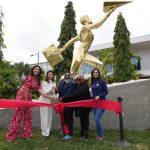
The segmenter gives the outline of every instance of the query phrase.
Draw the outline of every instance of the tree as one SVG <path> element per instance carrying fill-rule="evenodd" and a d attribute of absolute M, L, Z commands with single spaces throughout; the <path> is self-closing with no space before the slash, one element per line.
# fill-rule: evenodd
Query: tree
<path fill-rule="evenodd" d="M 0 62 L 1 62 L 3 58 L 3 54 L 2 49 L 5 48 L 7 47 L 5 46 L 3 36 L 4 36 L 3 29 L 3 13 L 1 7 L 0 8 Z"/>
<path fill-rule="evenodd" d="M 112 65 L 113 67 L 113 51 L 112 53 L 113 49 L 111 48 L 106 48 L 108 49 L 103 49 L 98 51 L 100 55 L 99 59 L 101 59 L 99 60 L 103 62 L 103 64 L 101 72 L 102 76 L 104 80 L 108 80 L 108 78 L 107 73 L 108 75 L 107 69 L 107 65 Z"/>
<path fill-rule="evenodd" d="M 113 42 L 114 46 L 113 53 L 114 60 L 113 73 L 114 81 L 117 82 L 124 82 L 132 79 L 132 78 L 134 74 L 134 68 L 131 62 L 132 54 L 130 50 L 131 43 L 130 42 L 130 33 L 127 28 L 125 21 L 125 20 L 120 12 L 117 18 L 116 26 L 114 31 L 115 33 L 114 38 L 113 36 L 114 41 Z"/>
<path fill-rule="evenodd" d="M 18 90 L 19 82 L 17 81 L 19 81 L 17 76 L 17 72 L 14 66 L 9 63 L 10 62 L 5 61 L 1 61 L 0 66 L 0 98 L 15 98 L 17 90 Z"/>
<path fill-rule="evenodd" d="M 20 85 L 21 86 L 23 82 L 23 78 L 24 76 L 29 74 L 30 72 L 30 65 L 29 64 L 25 64 L 22 62 L 18 62 L 20 63 L 14 63 L 14 66 L 17 72 Z"/>
<path fill-rule="evenodd" d="M 75 17 L 75 12 L 73 6 L 73 4 L 70 0 L 65 8 L 66 9 L 64 14 L 65 14 L 64 18 L 61 25 L 61 32 L 58 39 L 59 44 L 59 48 L 64 46 L 69 40 L 77 35 L 77 30 L 75 29 L 76 23 L 75 19 L 76 15 Z M 54 67 L 55 72 L 57 76 L 57 80 L 59 79 L 65 70 L 69 70 L 70 69 L 73 53 L 74 45 L 72 45 L 63 52 L 62 55 L 64 59 L 64 61 L 63 61 Z"/>

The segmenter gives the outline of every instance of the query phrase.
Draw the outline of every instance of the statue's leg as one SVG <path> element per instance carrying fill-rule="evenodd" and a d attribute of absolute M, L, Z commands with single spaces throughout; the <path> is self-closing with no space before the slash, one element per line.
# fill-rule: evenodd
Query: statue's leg
<path fill-rule="evenodd" d="M 96 67 L 100 69 L 101 68 L 103 64 L 100 60 L 93 56 L 89 54 L 86 54 L 84 59 L 83 62 L 83 63 L 91 65 L 92 67 Z"/>
<path fill-rule="evenodd" d="M 82 51 L 79 49 L 75 49 L 73 52 L 73 57 L 71 66 L 70 71 L 71 72 L 73 77 L 74 77 L 79 74 L 79 72 L 82 62 L 82 57 L 83 59 L 82 55 Z"/>
<path fill-rule="evenodd" d="M 76 69 L 79 63 L 77 60 L 73 60 L 75 61 L 72 61 L 71 68 L 70 67 L 70 72 L 73 73 Z"/>
<path fill-rule="evenodd" d="M 73 77 L 74 77 L 79 74 L 80 69 L 82 65 L 82 62 L 79 62 L 75 60 L 71 66 L 70 71 L 71 72 Z"/>

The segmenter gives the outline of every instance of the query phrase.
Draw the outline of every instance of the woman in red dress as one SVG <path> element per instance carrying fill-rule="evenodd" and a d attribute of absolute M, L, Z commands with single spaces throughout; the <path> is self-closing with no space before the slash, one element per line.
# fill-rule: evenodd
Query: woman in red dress
<path fill-rule="evenodd" d="M 28 139 L 32 137 L 32 109 L 30 108 L 17 108 L 10 123 L 10 127 L 9 130 L 6 135 L 6 140 L 9 142 L 11 142 L 15 140 L 19 137 L 19 131 L 21 124 L 22 120 L 23 122 L 23 129 L 22 138 L 24 139 Z M 35 65 L 31 70 L 30 76 L 29 74 L 25 79 L 25 81 L 23 85 L 18 91 L 16 97 L 17 100 L 23 100 L 32 101 L 32 91 L 37 90 L 44 96 L 50 99 L 46 94 L 44 94 L 40 88 L 41 69 L 41 67 L 37 65 Z"/>

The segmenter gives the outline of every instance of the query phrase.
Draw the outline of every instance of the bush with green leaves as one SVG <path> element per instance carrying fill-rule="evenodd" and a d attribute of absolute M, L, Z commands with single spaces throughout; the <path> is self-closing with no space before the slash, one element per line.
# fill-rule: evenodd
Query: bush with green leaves
<path fill-rule="evenodd" d="M 0 98 L 14 98 L 16 97 L 16 93 L 19 87 L 19 82 L 17 72 L 14 66 L 9 63 L 10 62 L 2 61 L 0 64 Z"/>

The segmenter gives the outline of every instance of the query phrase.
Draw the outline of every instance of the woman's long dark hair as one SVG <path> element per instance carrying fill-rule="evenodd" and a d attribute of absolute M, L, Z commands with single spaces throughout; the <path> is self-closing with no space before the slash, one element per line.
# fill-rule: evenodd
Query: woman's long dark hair
<path fill-rule="evenodd" d="M 40 84 L 41 76 L 41 74 L 42 70 L 40 66 L 38 65 L 34 65 L 36 66 L 33 66 L 31 70 L 30 75 L 34 77 L 34 71 L 33 73 L 34 68 L 38 67 L 40 71 L 38 75 L 37 74 L 37 78 Z"/>
<path fill-rule="evenodd" d="M 55 76 L 54 71 L 53 70 L 49 70 L 46 74 L 46 78 L 45 81 L 49 82 L 48 75 L 50 73 L 54 74 L 53 75 L 52 81 L 54 82 Z"/>
<path fill-rule="evenodd" d="M 95 70 L 97 70 L 99 74 L 99 77 L 97 78 L 101 79 L 101 77 L 100 70 L 98 68 L 94 68 L 91 73 L 91 84 L 93 84 L 94 80 L 94 78 L 93 74 Z"/>

